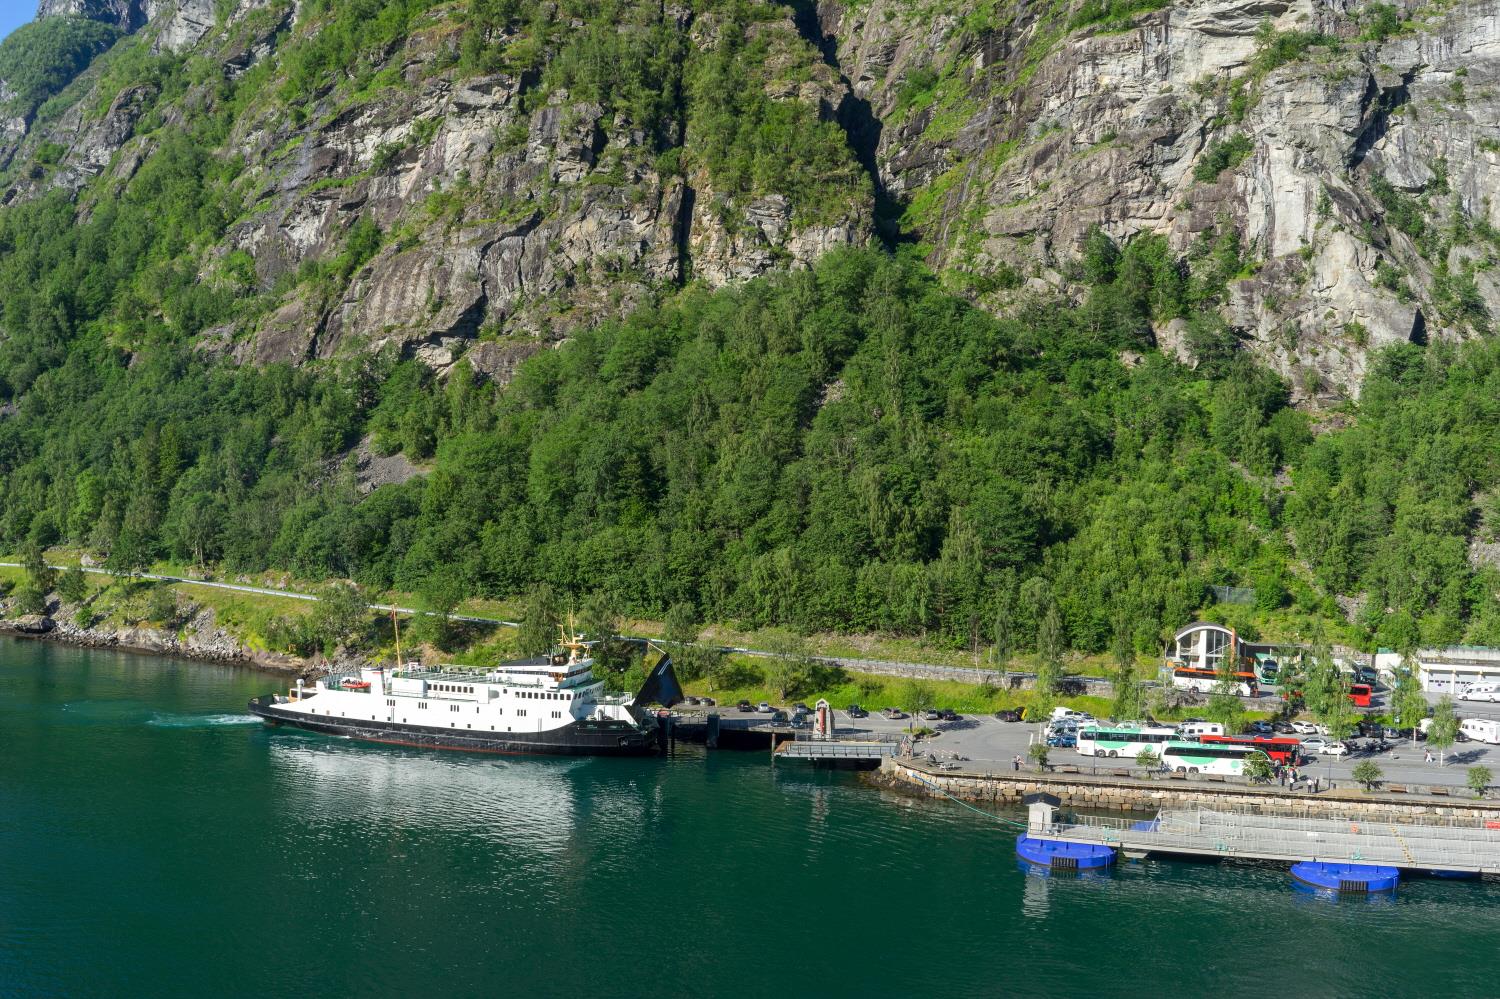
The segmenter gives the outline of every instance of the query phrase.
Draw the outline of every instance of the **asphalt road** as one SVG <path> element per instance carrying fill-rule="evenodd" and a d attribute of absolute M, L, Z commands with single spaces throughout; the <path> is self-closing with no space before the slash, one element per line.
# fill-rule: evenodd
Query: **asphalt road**
<path fill-rule="evenodd" d="M 1465 785 L 1468 767 L 1477 764 L 1488 765 L 1500 782 L 1500 747 L 1474 742 L 1457 743 L 1444 756 L 1444 765 L 1425 761 L 1425 743 L 1413 745 L 1408 738 L 1384 753 L 1346 757 L 1317 756 L 1300 769 L 1305 776 L 1332 780 L 1342 786 L 1353 786 L 1352 767 L 1369 758 L 1382 769 L 1386 783 L 1429 785 Z M 991 765 L 996 769 L 1007 768 L 1018 754 L 1023 758 L 1023 767 L 1030 768 L 1027 750 L 1043 728 L 1035 723 L 1006 723 L 989 716 L 967 716 L 956 722 L 919 721 L 915 723 L 935 730 L 938 734 L 921 742 L 919 752 L 931 753 L 941 759 L 957 756 L 974 763 Z M 877 715 L 851 720 L 843 710 L 835 710 L 836 735 L 845 738 L 874 734 L 898 736 L 913 723 L 910 719 L 895 721 Z M 1133 761 L 1098 758 L 1063 749 L 1054 749 L 1049 760 L 1053 764 L 1072 764 L 1106 771 L 1133 765 Z M 1500 704 L 1459 702 L 1459 717 L 1500 718 Z M 732 705 L 716 709 L 728 717 L 755 718 L 737 713 Z"/>

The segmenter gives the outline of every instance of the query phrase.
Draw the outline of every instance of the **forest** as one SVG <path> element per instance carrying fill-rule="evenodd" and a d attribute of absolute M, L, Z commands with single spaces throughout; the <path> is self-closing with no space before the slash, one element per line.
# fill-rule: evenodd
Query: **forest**
<path fill-rule="evenodd" d="M 307 582 L 344 579 L 449 606 L 463 596 L 603 596 L 621 613 L 820 631 L 914 635 L 959 647 L 1158 650 L 1163 635 L 1201 612 L 1232 614 L 1249 631 L 1293 618 L 1347 621 L 1365 644 L 1500 643 L 1499 347 L 1493 340 L 1393 347 L 1377 357 L 1360 397 L 1314 423 L 1219 317 L 1219 306 L 1249 265 L 1237 232 L 1221 220 L 1183 254 L 1147 233 L 1119 243 L 1096 228 L 1070 274 L 1079 295 L 1033 293 L 1002 318 L 976 308 L 927 269 L 918 243 L 835 251 L 814 266 L 713 290 L 689 279 L 532 357 L 502 389 L 459 361 L 445 377 L 390 349 L 299 365 L 238 365 L 208 346 L 204 330 L 263 311 L 274 298 L 242 251 L 202 257 L 246 206 L 234 185 L 242 163 L 221 151 L 237 119 L 264 100 L 296 112 L 343 70 L 360 86 L 367 56 L 404 34 L 426 3 L 309 4 L 322 27 L 282 51 L 279 78 L 260 67 L 222 82 L 181 126 L 156 127 L 152 149 L 125 184 L 95 183 L 77 201 L 59 189 L 0 208 L 0 549 L 77 548 L 126 573 L 163 559 L 229 573 L 282 569 Z M 759 42 L 721 46 L 682 67 L 670 56 L 683 41 L 642 6 L 614 3 L 564 40 L 558 19 L 518 0 L 473 0 L 455 57 L 460 72 L 545 68 L 544 83 L 609 102 L 653 134 L 666 166 L 708 170 L 726 191 L 790 190 L 803 214 L 847 189 L 854 158 L 838 127 L 748 86 Z M 29 107 L 47 107 L 110 34 L 58 18 L 34 51 L 0 45 Z M 121 85 L 147 78 L 158 103 L 179 98 L 204 72 L 193 60 L 152 56 L 127 39 L 100 58 L 100 72 Z M 345 282 L 388 235 L 356 222 L 338 254 L 278 280 Z M 359 447 L 412 461 L 421 474 L 368 490 L 355 469 Z M 1193 366 L 1164 355 L 1153 331 L 1183 319 Z M 618 50 L 619 34 L 594 29 L 615 14 L 661 44 Z M 1254 606 L 1213 610 L 1213 586 L 1253 587 Z M 724 20 L 765 15 L 744 3 L 708 4 Z M 687 121 L 660 96 L 687 92 Z"/>
<path fill-rule="evenodd" d="M 1091 295 L 1076 307 L 1041 298 L 1014 319 L 995 319 L 945 291 L 917 261 L 875 249 L 830 255 L 816 268 L 713 292 L 695 286 L 532 358 L 503 391 L 458 367 L 442 382 L 416 362 L 381 353 L 306 368 L 236 366 L 195 356 L 190 343 L 165 342 L 127 353 L 55 312 L 58 351 L 47 358 L 3 352 L 11 413 L 0 422 L 0 534 L 8 548 L 65 543 L 90 549 L 127 572 L 161 558 L 237 571 L 284 568 L 304 579 L 349 578 L 375 590 L 515 597 L 544 584 L 562 594 L 605 593 L 623 612 L 658 617 L 683 604 L 703 619 L 814 630 L 914 633 L 962 644 L 1033 648 L 1050 626 L 1065 647 L 1096 651 L 1125 640 L 1145 651 L 1211 601 L 1212 584 L 1253 585 L 1260 610 L 1336 614 L 1335 594 L 1366 593 L 1359 626 L 1392 641 L 1498 641 L 1493 571 L 1468 565 L 1467 540 L 1488 530 L 1492 501 L 1471 497 L 1495 484 L 1493 419 L 1500 358 L 1493 343 L 1396 349 L 1381 358 L 1348 428 L 1314 438 L 1280 382 L 1237 350 L 1193 370 L 1166 358 L 1150 344 L 1150 318 L 1212 291 L 1211 257 L 1175 266 L 1157 241 L 1141 238 L 1122 248 L 1097 242 Z M 349 452 L 367 434 L 376 450 L 404 453 L 427 473 L 361 495 Z M 57 257 L 76 266 L 80 247 Z"/>

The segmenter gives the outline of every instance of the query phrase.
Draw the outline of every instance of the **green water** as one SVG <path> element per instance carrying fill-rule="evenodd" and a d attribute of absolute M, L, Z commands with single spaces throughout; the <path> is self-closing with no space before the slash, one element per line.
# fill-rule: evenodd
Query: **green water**
<path fill-rule="evenodd" d="M 245 699 L 280 683 L 249 671 L 0 639 L 0 994 L 21 996 L 292 995 L 426 996 L 639 995 L 1086 995 L 1098 991 L 1144 994 L 1500 995 L 1500 885 L 1410 881 L 1392 898 L 1338 902 L 1295 891 L 1284 870 L 1149 861 L 1090 879 L 1029 874 L 1015 861 L 1012 835 L 963 807 L 881 794 L 850 776 L 771 767 L 761 754 L 683 752 L 669 760 L 509 760 L 368 747 L 312 735 L 268 731 L 240 714 Z"/>

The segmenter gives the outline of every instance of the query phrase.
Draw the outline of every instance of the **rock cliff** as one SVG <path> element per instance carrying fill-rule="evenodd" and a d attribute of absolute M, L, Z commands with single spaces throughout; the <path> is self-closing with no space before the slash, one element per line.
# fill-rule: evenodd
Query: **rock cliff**
<path fill-rule="evenodd" d="M 123 186 L 184 127 L 217 113 L 214 155 L 224 160 L 227 222 L 214 245 L 193 247 L 199 281 L 245 297 L 244 317 L 202 336 L 202 348 L 250 363 L 299 362 L 394 345 L 441 371 L 461 361 L 503 380 L 529 352 L 694 279 L 716 285 L 807 263 L 831 249 L 876 239 L 916 241 L 948 283 L 998 312 L 1033 294 L 1082 295 L 1084 246 L 1098 232 L 1119 244 L 1145 233 L 1163 236 L 1183 267 L 1229 237 L 1238 256 L 1214 318 L 1228 336 L 1289 378 L 1298 399 L 1318 405 L 1356 394 L 1372 351 L 1386 344 L 1483 334 L 1500 299 L 1493 273 L 1500 209 L 1491 199 L 1500 162 L 1500 4 L 1395 5 L 1328 0 L 1085 0 L 1047 6 L 972 0 L 824 0 L 820 3 L 618 3 L 592 21 L 577 4 L 365 2 L 363 18 L 403 18 L 399 30 L 360 34 L 341 5 L 264 0 L 42 0 L 37 15 L 95 18 L 129 33 L 32 119 L 7 121 L 6 202 L 69 191 L 84 213 L 101 185 Z M 1183 318 L 1157 323 L 1158 345 L 1193 363 L 1196 343 Z"/>

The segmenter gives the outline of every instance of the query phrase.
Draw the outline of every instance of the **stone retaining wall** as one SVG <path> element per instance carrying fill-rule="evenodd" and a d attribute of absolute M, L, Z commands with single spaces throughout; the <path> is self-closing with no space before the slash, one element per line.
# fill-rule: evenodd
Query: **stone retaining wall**
<path fill-rule="evenodd" d="M 874 778 L 891 787 L 939 796 L 944 792 L 956 798 L 1018 806 L 1025 795 L 1041 792 L 1056 796 L 1066 807 L 1152 812 L 1162 809 L 1201 807 L 1282 815 L 1400 820 L 1438 817 L 1471 819 L 1475 822 L 1500 821 L 1500 802 L 1339 791 L 1297 795 L 1274 788 L 1211 786 L 1187 782 L 1030 773 L 1024 771 L 1011 775 L 948 773 L 907 760 L 886 758 Z"/>

